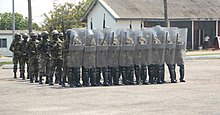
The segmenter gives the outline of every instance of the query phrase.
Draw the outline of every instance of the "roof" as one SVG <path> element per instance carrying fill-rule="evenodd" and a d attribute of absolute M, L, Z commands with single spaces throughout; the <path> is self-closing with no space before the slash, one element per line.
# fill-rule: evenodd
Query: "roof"
<path fill-rule="evenodd" d="M 0 30 L 0 35 L 12 35 L 12 30 Z M 29 33 L 29 30 L 15 30 L 15 33 Z"/>
<path fill-rule="evenodd" d="M 98 3 L 102 4 L 102 5 L 116 20 L 119 19 L 135 19 L 139 18 L 152 19 L 163 19 L 164 17 L 164 4 L 163 0 L 94 0 L 94 1 L 87 11 L 83 17 L 83 20 L 87 20 L 85 19 L 94 6 Z M 220 0 L 168 0 L 168 15 L 169 19 L 219 19 L 220 17 Z"/>

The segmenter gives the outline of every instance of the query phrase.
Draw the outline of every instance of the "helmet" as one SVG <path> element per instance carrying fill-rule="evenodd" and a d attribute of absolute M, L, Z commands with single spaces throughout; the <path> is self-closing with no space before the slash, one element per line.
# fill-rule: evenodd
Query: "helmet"
<path fill-rule="evenodd" d="M 37 34 L 39 38 L 40 36 L 41 38 L 41 33 L 40 32 Z"/>
<path fill-rule="evenodd" d="M 42 37 L 50 34 L 46 31 L 43 31 L 41 34 Z"/>
<path fill-rule="evenodd" d="M 22 36 L 22 38 L 28 38 L 30 36 L 26 33 L 23 33 Z"/>
<path fill-rule="evenodd" d="M 33 32 L 31 32 L 30 35 L 30 37 L 37 37 L 37 33 Z"/>
<path fill-rule="evenodd" d="M 51 34 L 53 35 L 51 36 L 58 35 L 59 35 L 59 32 L 57 30 L 53 30 Z"/>
<path fill-rule="evenodd" d="M 59 36 L 64 36 L 62 31 L 60 34 L 59 32 Z"/>
<path fill-rule="evenodd" d="M 71 29 L 67 29 L 66 34 L 66 35 L 70 35 L 71 33 Z"/>
<path fill-rule="evenodd" d="M 15 33 L 15 38 L 17 36 L 21 36 L 21 34 L 19 33 Z"/>

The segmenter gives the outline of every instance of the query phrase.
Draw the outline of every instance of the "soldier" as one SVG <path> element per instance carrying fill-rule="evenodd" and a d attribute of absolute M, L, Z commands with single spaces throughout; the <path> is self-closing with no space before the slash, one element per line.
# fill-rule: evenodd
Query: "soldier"
<path fill-rule="evenodd" d="M 26 33 L 25 32 L 22 36 L 23 40 L 22 40 L 20 45 L 21 57 L 21 66 L 20 64 L 21 68 L 21 71 L 22 79 L 25 80 L 25 64 L 27 64 L 27 76 L 29 76 L 29 68 L 28 59 L 29 61 L 28 56 L 28 47 L 27 49 L 28 45 L 28 40 L 27 40 L 29 37 L 30 36 Z"/>
<path fill-rule="evenodd" d="M 53 75 L 55 72 L 55 71 L 59 72 L 57 74 L 58 79 L 57 77 L 59 83 L 61 84 L 61 80 L 62 68 L 62 42 L 58 39 L 59 33 L 57 30 L 53 30 L 52 33 L 52 39 L 49 43 L 49 50 L 51 57 L 50 65 L 49 80 L 49 85 L 54 85 L 53 82 Z"/>
<path fill-rule="evenodd" d="M 49 72 L 49 63 L 50 57 L 48 49 L 49 45 L 49 42 L 48 37 L 49 33 L 46 31 L 44 31 L 41 33 L 42 39 L 39 43 L 37 48 L 39 55 L 39 78 L 40 76 L 39 80 L 39 84 L 43 84 L 42 79 L 42 78 L 45 74 L 46 77 L 46 79 L 45 83 L 48 84 L 49 82 L 48 78 Z"/>
<path fill-rule="evenodd" d="M 9 50 L 14 53 L 13 56 L 13 61 L 14 67 L 13 65 L 14 78 L 17 78 L 17 75 L 16 77 L 18 62 L 20 66 L 20 59 L 21 53 L 19 49 L 21 49 L 19 47 L 20 45 L 21 37 L 20 33 L 15 33 L 15 38 L 12 42 L 10 46 Z"/>
<path fill-rule="evenodd" d="M 59 34 L 59 39 L 62 41 L 64 41 L 64 36 L 62 32 L 60 33 Z"/>
<path fill-rule="evenodd" d="M 37 51 L 37 44 L 36 40 L 37 38 L 37 34 L 34 32 L 33 31 L 30 35 L 31 38 L 30 39 L 28 43 L 28 48 L 27 46 L 28 51 L 28 55 L 29 61 L 28 60 L 29 66 L 30 82 L 30 84 L 31 82 L 32 84 L 35 77 L 35 82 L 38 82 L 38 77 L 37 79 L 38 71 L 38 66 Z"/>

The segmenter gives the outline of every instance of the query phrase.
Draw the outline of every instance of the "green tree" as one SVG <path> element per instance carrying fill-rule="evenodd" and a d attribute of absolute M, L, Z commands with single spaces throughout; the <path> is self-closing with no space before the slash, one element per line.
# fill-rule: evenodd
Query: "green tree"
<path fill-rule="evenodd" d="M 1 13 L 0 16 L 0 30 L 12 30 L 12 13 L 10 13 L 4 12 L 6 13 Z M 15 13 L 15 29 L 18 30 L 27 30 L 28 28 L 28 21 L 26 16 L 25 18 L 22 14 L 16 13 Z M 39 26 L 35 23 L 33 23 L 33 28 L 34 30 L 38 30 L 39 28 Z"/>
<path fill-rule="evenodd" d="M 65 28 L 65 29 L 72 28 L 76 28 L 85 27 L 86 25 L 87 24 L 80 21 L 80 20 L 83 15 L 88 7 L 89 5 L 93 0 L 86 0 L 88 1 L 84 1 L 77 3 L 79 4 L 74 4 L 66 2 L 64 5 L 59 4 L 57 5 L 54 1 L 54 9 L 50 11 L 48 15 L 45 12 L 43 15 L 45 19 L 44 19 L 42 27 L 43 30 L 46 30 L 50 32 L 54 29 L 57 29 L 58 31 L 62 31 L 62 20 L 63 20 Z"/>

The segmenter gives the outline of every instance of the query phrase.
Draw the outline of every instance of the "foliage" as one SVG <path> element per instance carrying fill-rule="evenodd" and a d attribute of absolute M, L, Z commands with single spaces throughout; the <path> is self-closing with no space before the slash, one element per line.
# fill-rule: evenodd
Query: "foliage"
<path fill-rule="evenodd" d="M 55 29 L 59 30 L 57 31 L 62 31 L 62 22 L 63 20 L 65 29 L 74 28 L 86 27 L 86 23 L 81 22 L 80 20 L 83 15 L 90 4 L 94 0 L 86 0 L 88 1 L 84 1 L 77 3 L 79 4 L 74 4 L 66 2 L 64 5 L 54 3 L 54 9 L 50 11 L 48 15 L 45 12 L 43 15 L 45 19 L 44 19 L 43 23 L 42 30 L 46 30 L 50 32 Z"/>
<path fill-rule="evenodd" d="M 6 13 L 0 13 L 0 30 L 12 30 L 12 13 L 10 13 L 4 12 Z M 15 13 L 15 29 L 18 30 L 27 30 L 28 28 L 28 20 L 26 16 L 25 18 L 22 14 L 16 13 Z M 33 28 L 34 30 L 38 30 L 39 28 L 37 24 L 35 23 L 33 23 Z"/>

